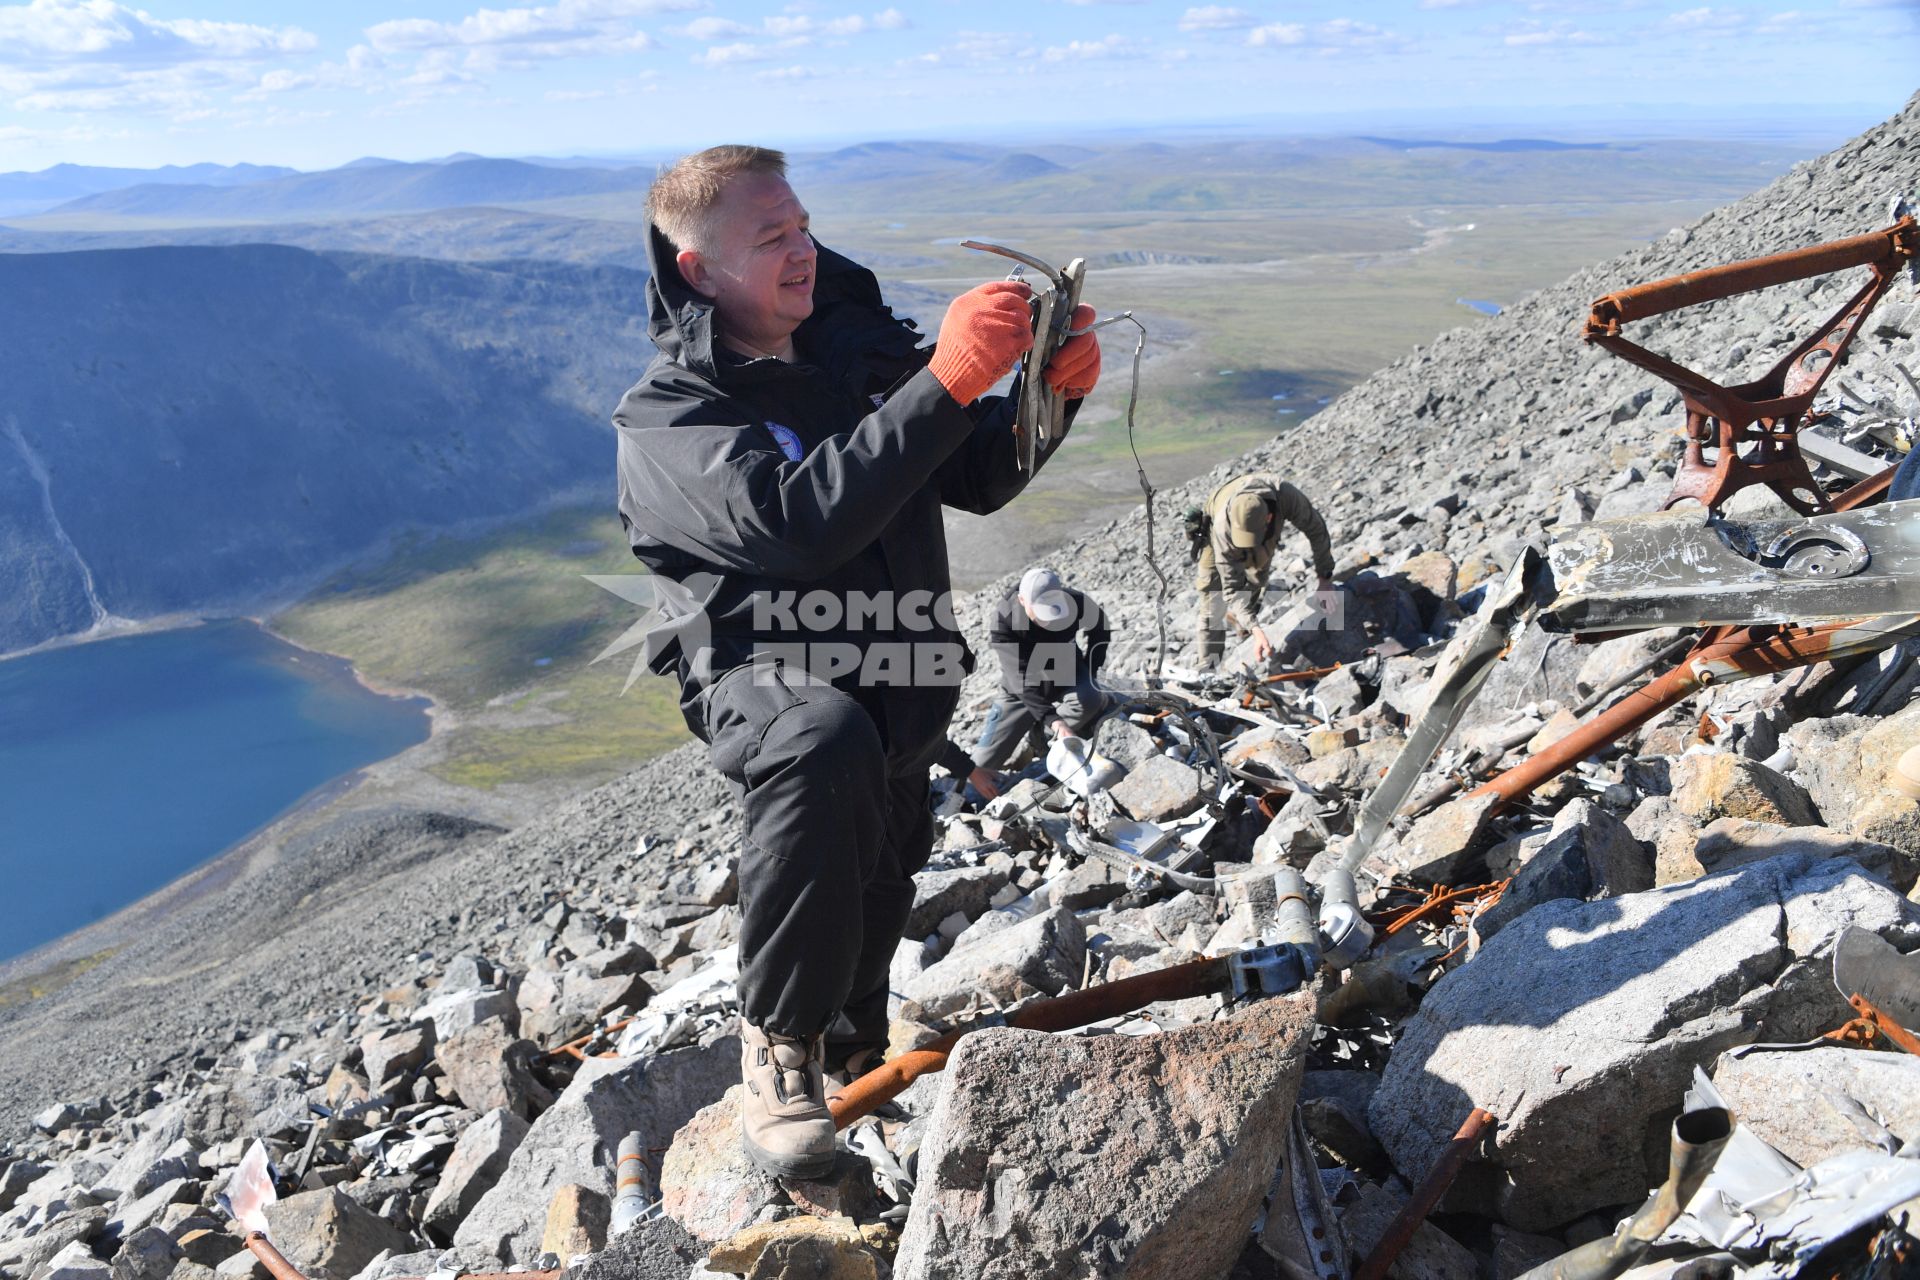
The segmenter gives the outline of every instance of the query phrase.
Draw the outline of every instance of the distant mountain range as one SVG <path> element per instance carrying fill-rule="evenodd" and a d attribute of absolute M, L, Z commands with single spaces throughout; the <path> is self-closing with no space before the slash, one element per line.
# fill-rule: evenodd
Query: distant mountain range
<path fill-rule="evenodd" d="M 272 220 L 332 215 L 384 213 L 539 201 L 646 189 L 654 177 L 651 168 L 561 168 L 515 160 L 472 158 L 443 163 L 360 163 L 316 173 L 295 173 L 240 187 L 171 183 L 143 183 L 72 200 L 51 211 L 55 214 L 111 214 L 165 219 Z"/>
<path fill-rule="evenodd" d="M 1757 143 L 1662 141 L 1616 144 L 1509 138 L 1490 141 L 1348 135 L 1190 138 L 1171 143 L 1132 135 L 1088 144 L 1037 143 L 1021 147 L 939 141 L 879 141 L 789 156 L 792 180 L 816 214 L 955 213 L 1051 213 L 1072 209 L 1114 212 L 1327 209 L 1377 205 L 1694 198 L 1708 182 L 1731 197 L 1799 152 Z M 58 242 L 20 240 L 17 234 L 143 232 L 146 243 L 177 240 L 183 228 L 202 228 L 192 240 L 223 242 L 241 225 L 256 239 L 459 257 L 481 256 L 492 231 L 463 236 L 451 251 L 419 242 L 419 228 L 388 223 L 396 238 L 389 247 L 369 220 L 462 212 L 466 231 L 476 230 L 474 212 L 509 209 L 520 225 L 502 236 L 506 253 L 624 261 L 633 232 L 607 236 L 578 223 L 634 224 L 657 166 L 586 158 L 491 159 L 462 153 L 422 163 L 366 157 L 323 172 L 297 173 L 236 166 L 215 181 L 185 181 L 188 172 L 97 171 L 96 188 L 0 230 L 0 249 L 61 247 Z M 530 216 L 549 218 L 563 245 L 543 253 Z M 345 240 L 288 225 L 337 225 L 351 219 L 359 224 Z M 46 175 L 0 175 L 0 217 L 8 183 Z M 582 252 L 595 239 L 611 252 Z"/>
<path fill-rule="evenodd" d="M 0 596 L 0 654 L 89 628 L 103 612 L 127 618 L 251 606 L 292 593 L 407 527 L 437 529 L 516 516 L 611 485 L 610 410 L 653 353 L 644 335 L 642 271 L 536 262 L 488 266 L 248 245 L 0 255 L 0 344 L 11 356 L 0 408 L 0 577 L 15 586 Z"/>
<path fill-rule="evenodd" d="M 1502 153 L 1554 151 L 1600 151 L 1618 149 L 1615 144 L 1599 142 L 1579 143 L 1539 139 L 1505 139 L 1490 141 L 1459 141 L 1416 139 L 1401 139 L 1361 135 L 1359 140 L 1400 151 L 1427 149 L 1450 149 Z"/>
<path fill-rule="evenodd" d="M 59 164 L 37 172 L 0 173 L 0 217 L 37 213 L 79 198 L 140 183 L 188 183 L 211 189 L 259 182 L 296 173 L 287 167 L 244 164 L 228 166 L 205 163 L 184 166 L 165 166 L 153 170 Z"/>

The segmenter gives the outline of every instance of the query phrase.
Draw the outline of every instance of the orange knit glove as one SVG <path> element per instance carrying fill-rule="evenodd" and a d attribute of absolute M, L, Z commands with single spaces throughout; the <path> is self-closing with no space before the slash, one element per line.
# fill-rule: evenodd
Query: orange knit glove
<path fill-rule="evenodd" d="M 1084 333 L 1069 339 L 1060 346 L 1044 370 L 1043 375 L 1049 387 L 1071 399 L 1085 398 L 1096 385 L 1101 369 L 1101 352 L 1096 333 Z M 1095 322 L 1096 314 L 1091 306 L 1083 304 L 1075 308 L 1069 327 L 1073 329 L 1082 329 Z"/>
<path fill-rule="evenodd" d="M 1011 370 L 1032 345 L 1029 286 L 1021 282 L 1004 280 L 982 284 L 953 300 L 941 326 L 939 342 L 929 368 L 956 401 L 964 405 L 978 399 Z"/>

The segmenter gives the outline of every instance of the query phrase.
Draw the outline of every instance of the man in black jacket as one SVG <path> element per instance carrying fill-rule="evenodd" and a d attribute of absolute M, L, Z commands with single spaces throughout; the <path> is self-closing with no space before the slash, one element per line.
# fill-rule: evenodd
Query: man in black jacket
<path fill-rule="evenodd" d="M 683 714 L 739 797 L 746 827 L 739 877 L 745 1149 L 766 1169 L 798 1176 L 821 1174 L 835 1158 L 825 1079 L 864 1071 L 885 1048 L 888 968 L 914 897 L 911 877 L 931 853 L 928 777 L 971 662 L 953 614 L 941 507 L 991 513 L 1023 488 L 1011 427 L 1017 396 L 985 396 L 1031 346 L 1027 286 L 999 280 L 956 298 L 932 353 L 883 303 L 873 274 L 814 242 L 778 151 L 723 146 L 682 159 L 649 191 L 649 332 L 659 354 L 616 410 L 619 510 L 634 553 L 662 580 L 665 618 L 647 637 L 650 665 L 681 680 Z M 1098 377 L 1098 347 L 1089 333 L 1069 340 L 1043 373 L 1073 410 Z"/>
<path fill-rule="evenodd" d="M 994 612 L 989 641 L 1001 665 L 1002 691 L 988 716 L 972 758 L 977 767 L 1000 769 L 1022 741 L 1036 727 L 1055 737 L 1084 733 L 1112 701 L 1095 681 L 1112 636 L 1102 609 L 1084 593 L 1064 586 L 1056 571 L 1042 565 L 1029 570 Z M 1084 651 L 1075 641 L 1082 632 L 1086 637 Z"/>

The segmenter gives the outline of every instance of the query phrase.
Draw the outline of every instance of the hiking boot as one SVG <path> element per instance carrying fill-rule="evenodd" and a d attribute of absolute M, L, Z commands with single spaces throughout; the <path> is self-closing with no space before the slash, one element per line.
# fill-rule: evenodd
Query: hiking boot
<path fill-rule="evenodd" d="M 756 1165 L 777 1175 L 814 1179 L 829 1172 L 835 1161 L 835 1127 L 824 1098 L 824 1036 L 788 1037 L 741 1022 L 743 1050 L 742 1072 L 746 1089 L 742 1104 L 743 1148 Z"/>

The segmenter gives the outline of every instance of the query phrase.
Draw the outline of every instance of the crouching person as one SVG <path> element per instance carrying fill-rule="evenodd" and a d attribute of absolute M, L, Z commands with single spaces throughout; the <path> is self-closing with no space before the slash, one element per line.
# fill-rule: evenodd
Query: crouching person
<path fill-rule="evenodd" d="M 1101 607 L 1080 591 L 1066 587 L 1051 567 L 1031 568 L 997 608 L 990 627 L 990 642 L 1001 666 L 1001 693 L 989 713 L 972 758 L 977 767 L 999 770 L 1032 731 L 1042 727 L 1050 738 L 1084 734 L 1110 706 L 1113 698 L 1096 683 L 1112 634 Z M 1084 648 L 1076 641 L 1084 635 Z"/>

